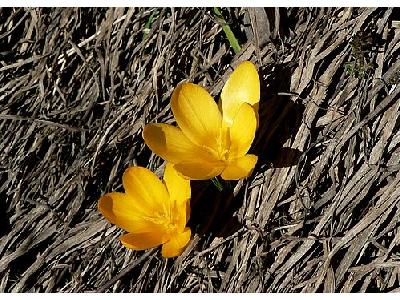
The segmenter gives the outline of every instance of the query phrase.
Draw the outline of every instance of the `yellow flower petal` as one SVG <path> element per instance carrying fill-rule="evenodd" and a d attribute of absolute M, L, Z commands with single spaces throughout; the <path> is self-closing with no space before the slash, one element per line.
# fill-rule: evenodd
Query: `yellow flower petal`
<path fill-rule="evenodd" d="M 177 202 L 173 203 L 176 204 L 171 209 L 172 220 L 171 223 L 173 223 L 176 227 L 176 228 L 179 232 L 184 230 L 189 219 L 190 215 L 190 201 L 188 200 L 186 201 L 181 203 Z"/>
<path fill-rule="evenodd" d="M 142 167 L 130 167 L 124 172 L 122 180 L 126 193 L 134 199 L 140 199 L 140 213 L 151 216 L 158 212 L 169 212 L 171 203 L 169 195 L 165 185 L 162 182 L 154 173 L 147 169 Z"/>
<path fill-rule="evenodd" d="M 100 198 L 98 204 L 98 208 L 102 213 L 110 222 L 115 224 L 130 232 L 120 237 L 120 240 L 125 247 L 135 250 L 143 250 L 167 243 L 163 253 L 168 257 L 179 255 L 189 240 L 191 235 L 190 228 L 185 228 L 190 210 L 189 204 L 191 191 L 190 190 L 190 181 L 185 179 L 180 176 L 171 163 L 167 163 L 164 175 L 165 184 L 153 173 L 149 170 L 141 167 L 132 167 L 127 169 L 123 176 L 123 184 L 127 193 L 109 193 Z"/>
<path fill-rule="evenodd" d="M 192 141 L 198 145 L 209 147 L 212 149 L 218 149 L 220 142 L 220 135 L 222 123 L 222 117 L 217 104 L 208 92 L 203 88 L 195 84 L 188 83 L 181 84 L 174 90 L 171 101 L 171 106 L 175 119 L 185 135 Z"/>
<path fill-rule="evenodd" d="M 185 247 L 188 243 L 190 240 L 191 235 L 191 231 L 190 228 L 186 228 L 183 232 L 172 236 L 170 240 L 162 246 L 162 256 L 167 258 L 172 257 L 179 256 L 183 251 Z"/>
<path fill-rule="evenodd" d="M 212 156 L 206 151 L 189 140 L 179 128 L 166 124 L 147 124 L 143 131 L 143 137 L 146 143 L 152 151 L 168 162 L 177 163 L 184 161 L 196 159 L 200 157 L 206 160 L 212 159 Z"/>
<path fill-rule="evenodd" d="M 230 124 L 232 123 L 242 103 L 248 103 L 254 107 L 258 104 L 260 97 L 260 84 L 257 70 L 253 63 L 246 61 L 243 62 L 236 68 L 227 81 L 224 86 L 221 95 L 221 104 L 224 120 Z"/>
<path fill-rule="evenodd" d="M 144 232 L 155 229 L 155 224 L 143 219 L 143 215 L 139 212 L 143 209 L 140 206 L 140 200 L 138 201 L 124 193 L 113 192 L 105 195 L 101 197 L 98 203 L 98 207 L 100 211 L 103 215 L 110 223 L 114 224 L 123 229 L 130 232 Z"/>
<path fill-rule="evenodd" d="M 167 162 L 165 169 L 163 178 L 167 187 L 171 200 L 180 203 L 178 204 L 183 204 L 190 199 L 191 193 L 190 180 L 183 178 L 174 168 L 173 164 Z"/>
<path fill-rule="evenodd" d="M 219 162 L 213 162 L 203 161 L 197 160 L 199 161 L 184 162 L 174 165 L 175 169 L 184 176 L 196 180 L 203 180 L 212 178 L 220 174 L 224 168 L 226 164 Z"/>
<path fill-rule="evenodd" d="M 244 156 L 249 150 L 254 139 L 257 125 L 257 119 L 255 110 L 248 103 L 243 103 L 240 108 L 234 119 L 233 123 L 230 129 L 230 140 L 229 159 L 233 159 Z"/>
<path fill-rule="evenodd" d="M 190 180 L 184 178 L 176 171 L 172 163 L 167 163 L 165 168 L 164 177 L 165 182 L 170 195 L 171 201 L 174 202 L 171 212 L 178 227 L 178 230 L 183 230 L 186 225 L 190 215 L 190 201 L 191 191 Z"/>
<path fill-rule="evenodd" d="M 164 232 L 162 231 L 151 231 L 153 232 L 137 233 L 129 233 L 124 235 L 119 238 L 123 245 L 128 248 L 130 249 L 137 250 L 144 250 L 155 247 L 162 244 L 163 242 Z"/>
<path fill-rule="evenodd" d="M 238 180 L 249 176 L 253 170 L 257 161 L 258 157 L 255 155 L 248 154 L 233 161 L 225 168 L 221 175 L 221 177 L 225 180 Z"/>

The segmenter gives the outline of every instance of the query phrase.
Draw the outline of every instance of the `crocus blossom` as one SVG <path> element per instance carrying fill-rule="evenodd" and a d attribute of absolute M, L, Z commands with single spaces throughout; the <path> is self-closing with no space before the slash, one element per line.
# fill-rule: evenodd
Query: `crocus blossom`
<path fill-rule="evenodd" d="M 185 179 L 178 174 L 171 164 L 167 163 L 162 181 L 153 173 L 148 169 L 141 167 L 130 167 L 124 172 L 122 180 L 125 193 L 113 192 L 107 194 L 100 198 L 98 205 L 99 210 L 107 220 L 128 232 L 119 238 L 123 245 L 130 249 L 139 250 L 143 250 L 162 245 L 162 255 L 165 257 L 172 257 L 180 255 L 189 241 L 191 236 L 191 230 L 186 226 L 190 213 L 190 181 Z"/>
<path fill-rule="evenodd" d="M 257 71 L 253 63 L 246 61 L 238 66 L 224 85 L 218 105 L 208 92 L 201 86 L 191 83 L 184 83 L 177 86 L 173 93 L 171 100 L 171 108 L 178 127 L 167 124 L 154 123 L 146 125 L 143 132 L 144 141 L 150 148 L 154 152 L 165 160 L 173 163 L 176 170 L 187 178 L 200 180 L 209 179 L 219 175 L 226 180 L 237 180 L 250 175 L 257 161 L 257 155 L 247 154 L 254 139 L 258 123 L 258 104 L 260 97 L 260 84 Z"/>

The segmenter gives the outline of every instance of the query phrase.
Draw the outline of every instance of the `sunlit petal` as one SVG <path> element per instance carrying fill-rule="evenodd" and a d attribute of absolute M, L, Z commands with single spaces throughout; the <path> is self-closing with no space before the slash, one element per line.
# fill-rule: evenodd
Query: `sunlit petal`
<path fill-rule="evenodd" d="M 233 161 L 225 168 L 221 175 L 221 177 L 225 180 L 237 180 L 250 176 L 257 162 L 258 157 L 255 155 L 248 154 Z"/>
<path fill-rule="evenodd" d="M 184 202 L 176 202 L 174 203 L 174 207 L 171 208 L 171 214 L 173 218 L 172 222 L 176 227 L 177 231 L 179 232 L 183 231 L 186 226 L 190 216 L 190 200 L 188 200 Z"/>
<path fill-rule="evenodd" d="M 185 135 L 193 142 L 200 146 L 206 146 L 217 150 L 220 143 L 220 130 L 222 123 L 222 117 L 217 104 L 208 92 L 203 88 L 198 85 L 190 83 L 182 83 L 174 90 L 171 101 L 171 106 L 175 119 Z"/>
<path fill-rule="evenodd" d="M 165 234 L 163 231 L 159 230 L 155 230 L 151 232 L 139 233 L 129 233 L 124 235 L 119 238 L 123 245 L 128 248 L 130 249 L 137 250 L 144 250 L 152 248 L 161 245 L 163 242 L 163 238 Z"/>
<path fill-rule="evenodd" d="M 170 195 L 171 200 L 174 204 L 171 208 L 171 213 L 173 217 L 173 221 L 176 225 L 179 231 L 182 231 L 186 226 L 188 219 L 190 215 L 190 199 L 191 193 L 190 180 L 186 179 L 181 175 L 178 172 L 171 163 L 167 163 L 165 168 L 164 177 L 165 182 Z"/>
<path fill-rule="evenodd" d="M 170 200 L 168 192 L 165 185 L 163 183 L 154 173 L 147 169 L 142 167 L 130 167 L 124 172 L 122 180 L 127 195 L 135 199 L 141 199 L 141 213 L 151 216 L 157 212 L 161 212 L 169 211 L 170 207 Z"/>
<path fill-rule="evenodd" d="M 260 84 L 257 70 L 253 63 L 246 61 L 240 64 L 233 72 L 225 84 L 221 94 L 221 104 L 224 120 L 229 123 L 232 123 L 240 107 L 244 103 L 248 103 L 254 107 L 258 104 L 260 97 Z"/>
<path fill-rule="evenodd" d="M 191 231 L 190 228 L 186 228 L 183 232 L 172 236 L 170 240 L 162 246 L 162 255 L 167 258 L 172 257 L 179 256 L 183 251 L 185 247 L 188 243 L 190 239 L 191 235 Z"/>
<path fill-rule="evenodd" d="M 200 147 L 196 145 L 187 138 L 179 128 L 166 124 L 147 124 L 143 131 L 143 137 L 146 143 L 152 151 L 167 161 L 174 163 L 178 163 L 185 160 L 190 160 L 203 155 L 205 160 L 211 156 Z"/>
<path fill-rule="evenodd" d="M 196 161 L 184 162 L 174 165 L 175 169 L 184 176 L 196 180 L 203 180 L 212 178 L 219 175 L 225 167 L 225 164 L 221 162 L 213 162 L 201 161 L 200 160 Z"/>
<path fill-rule="evenodd" d="M 110 223 L 114 224 L 123 229 L 127 231 L 144 232 L 152 229 L 154 224 L 144 219 L 143 218 L 143 214 L 141 213 L 140 200 L 138 201 L 124 193 L 113 192 L 105 195 L 101 197 L 98 203 L 98 207 L 100 211 L 103 215 Z"/>
<path fill-rule="evenodd" d="M 230 141 L 229 158 L 234 159 L 242 156 L 246 154 L 250 148 L 255 136 L 257 124 L 256 112 L 248 103 L 243 103 L 240 108 L 234 119 L 232 126 L 230 128 Z"/>
<path fill-rule="evenodd" d="M 167 163 L 165 169 L 164 176 L 163 178 L 166 184 L 171 200 L 182 204 L 189 200 L 191 195 L 190 180 L 184 178 L 176 171 L 171 163 Z"/>

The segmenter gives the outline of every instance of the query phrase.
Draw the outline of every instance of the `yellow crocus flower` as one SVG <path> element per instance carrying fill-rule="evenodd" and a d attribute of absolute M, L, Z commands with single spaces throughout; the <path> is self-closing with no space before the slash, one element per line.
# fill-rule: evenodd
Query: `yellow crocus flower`
<path fill-rule="evenodd" d="M 178 174 L 171 164 L 167 163 L 162 181 L 151 171 L 142 167 L 130 167 L 124 173 L 122 179 L 125 193 L 113 192 L 107 194 L 101 197 L 98 203 L 98 208 L 107 220 L 128 232 L 119 238 L 123 245 L 130 249 L 139 250 L 143 250 L 162 245 L 162 255 L 165 257 L 172 257 L 180 255 L 189 241 L 191 236 L 191 230 L 186 226 L 190 213 L 190 204 L 189 204 L 191 192 L 190 185 L 190 181 L 185 179 Z"/>
<path fill-rule="evenodd" d="M 237 180 L 250 175 L 257 161 L 257 155 L 247 154 L 254 139 L 258 123 L 258 104 L 260 97 L 260 85 L 258 73 L 253 63 L 246 61 L 241 63 L 231 75 L 223 87 L 220 101 L 218 105 L 207 91 L 200 86 L 192 83 L 184 83 L 177 86 L 173 93 L 171 100 L 171 108 L 179 128 L 168 124 L 147 124 L 143 131 L 144 140 L 150 149 L 165 160 L 173 163 L 176 170 L 187 178 L 200 180 L 209 179 L 219 175 L 226 180 Z"/>

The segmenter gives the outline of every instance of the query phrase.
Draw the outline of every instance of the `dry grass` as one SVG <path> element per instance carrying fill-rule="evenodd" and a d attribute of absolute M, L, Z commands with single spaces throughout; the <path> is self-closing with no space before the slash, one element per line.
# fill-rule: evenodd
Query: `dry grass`
<path fill-rule="evenodd" d="M 391 24 L 399 16 L 399 11 L 390 9 L 223 9 L 226 19 L 243 48 L 236 56 L 229 47 L 220 25 L 208 9 L 0 9 L 0 133 L 0 291 L 120 291 L 239 291 L 290 292 L 313 291 L 400 291 L 400 135 L 399 131 L 400 31 Z M 151 122 L 174 122 L 169 107 L 169 98 L 174 87 L 184 79 L 205 85 L 216 97 L 233 66 L 249 58 L 258 66 L 263 85 L 257 141 L 252 150 L 260 159 L 253 176 L 220 193 L 206 182 L 194 182 L 191 226 L 195 234 L 187 250 L 176 260 L 162 260 L 158 250 L 135 252 L 124 249 L 116 239 L 122 232 L 102 219 L 96 208 L 99 195 L 112 190 L 121 190 L 121 176 L 125 168 L 136 163 L 161 173 L 164 163 L 146 148 L 140 135 L 144 124 Z M 151 15 L 155 18 L 148 32 L 144 29 Z"/>

